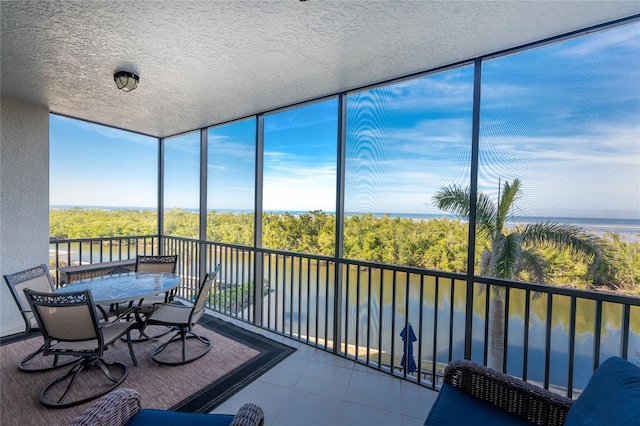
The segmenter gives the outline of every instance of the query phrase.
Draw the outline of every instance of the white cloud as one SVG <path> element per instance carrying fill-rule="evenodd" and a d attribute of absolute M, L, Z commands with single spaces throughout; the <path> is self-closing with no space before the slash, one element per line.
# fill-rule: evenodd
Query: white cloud
<path fill-rule="evenodd" d="M 615 47 L 621 47 L 633 50 L 638 48 L 638 38 L 640 35 L 640 26 L 636 25 L 629 25 L 629 26 L 617 28 L 615 30 L 603 32 L 594 36 L 586 36 L 583 38 L 577 39 L 577 43 L 573 46 L 559 50 L 558 54 L 562 56 L 573 57 L 584 57 L 599 54 L 610 50 Z"/>

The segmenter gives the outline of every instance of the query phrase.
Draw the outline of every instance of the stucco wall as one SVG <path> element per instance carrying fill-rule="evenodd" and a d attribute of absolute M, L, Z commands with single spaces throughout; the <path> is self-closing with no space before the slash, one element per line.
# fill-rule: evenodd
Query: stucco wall
<path fill-rule="evenodd" d="M 47 108 L 2 97 L 0 103 L 0 275 L 17 271 L 48 262 L 49 216 L 49 113 Z M 3 278 L 0 287 L 0 335 L 7 335 L 24 330 L 24 324 Z"/>

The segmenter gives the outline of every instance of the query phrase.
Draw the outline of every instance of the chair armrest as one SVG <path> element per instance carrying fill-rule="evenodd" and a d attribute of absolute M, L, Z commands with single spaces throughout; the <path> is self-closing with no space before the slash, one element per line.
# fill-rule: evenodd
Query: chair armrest
<path fill-rule="evenodd" d="M 511 413 L 518 415 L 538 425 L 562 426 L 572 404 L 573 400 L 553 393 L 542 388 L 468 360 L 457 360 L 449 363 L 445 370 L 443 382 L 466 392 L 475 397 Z"/>
<path fill-rule="evenodd" d="M 198 290 L 198 289 L 193 287 L 187 286 L 178 286 L 170 291 L 169 293 L 172 299 L 177 295 L 180 290 L 185 290 L 193 293 L 190 299 L 192 298 L 194 299 Z M 192 300 L 182 299 L 185 300 L 190 301 Z"/>
<path fill-rule="evenodd" d="M 122 388 L 111 392 L 101 398 L 73 421 L 69 426 L 124 426 L 141 408 L 140 397 L 136 391 Z"/>
<path fill-rule="evenodd" d="M 264 415 L 263 411 L 259 406 L 250 403 L 246 403 L 237 412 L 229 426 L 264 426 Z"/>

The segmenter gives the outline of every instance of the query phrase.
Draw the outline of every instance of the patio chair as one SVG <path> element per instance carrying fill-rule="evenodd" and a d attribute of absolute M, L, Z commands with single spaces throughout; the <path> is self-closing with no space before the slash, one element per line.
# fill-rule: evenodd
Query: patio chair
<path fill-rule="evenodd" d="M 25 336 L 29 335 L 31 331 L 39 328 L 35 317 L 32 312 L 23 289 L 29 288 L 44 293 L 53 293 L 54 289 L 54 283 L 45 264 L 32 268 L 3 276 L 8 286 L 25 323 Z M 41 372 L 63 367 L 77 361 L 75 357 L 60 363 L 57 355 L 53 357 L 51 364 L 43 364 L 43 360 L 35 357 L 42 354 L 44 347 L 44 343 L 39 349 L 34 352 L 29 354 L 19 362 L 18 367 L 20 371 L 27 372 Z M 51 358 L 47 358 L 48 362 Z"/>
<path fill-rule="evenodd" d="M 52 408 L 65 408 L 81 404 L 95 399 L 109 392 L 121 384 L 128 375 L 128 366 L 121 362 L 106 362 L 102 357 L 104 350 L 123 335 L 130 337 L 130 331 L 137 325 L 132 322 L 122 322 L 119 317 L 109 323 L 99 323 L 90 290 L 57 294 L 37 292 L 26 288 L 25 294 L 45 340 L 43 351 L 43 355 L 73 355 L 80 358 L 67 373 L 44 386 L 39 395 L 39 399 L 42 405 Z M 128 344 L 133 364 L 138 365 L 130 338 Z M 84 381 L 80 380 L 81 372 L 90 377 Z M 107 380 L 105 385 L 98 382 L 105 376 Z"/>
<path fill-rule="evenodd" d="M 169 255 L 153 256 L 139 255 L 136 257 L 135 272 L 158 272 L 175 273 L 177 262 L 177 255 Z M 139 311 L 146 314 L 152 312 L 155 304 L 168 303 L 172 300 L 175 292 L 170 292 L 172 293 L 160 294 L 150 298 L 146 298 L 139 301 L 138 307 Z"/>
<path fill-rule="evenodd" d="M 163 365 L 180 365 L 194 361 L 205 355 L 211 349 L 211 342 L 208 338 L 199 335 L 192 330 L 194 326 L 204 313 L 205 309 L 205 304 L 215 278 L 219 272 L 221 267 L 217 265 L 216 269 L 212 272 L 206 274 L 196 295 L 193 306 L 188 306 L 166 303 L 159 306 L 152 314 L 147 317 L 148 324 L 153 325 L 163 325 L 171 327 L 175 333 L 170 339 L 163 343 L 154 350 L 152 354 L 152 360 L 157 363 Z M 168 360 L 158 356 L 169 347 L 173 347 L 177 343 L 181 344 L 181 354 L 180 358 L 175 357 L 168 357 Z M 206 346 L 202 350 L 196 351 L 196 355 L 187 356 L 187 341 L 194 339 Z"/>
<path fill-rule="evenodd" d="M 153 340 L 168 334 L 171 330 L 169 329 L 162 333 L 153 336 L 149 336 L 143 331 L 147 324 L 146 323 L 145 317 L 152 313 L 157 305 L 171 302 L 175 294 L 175 291 L 163 293 L 135 301 L 132 301 L 127 308 L 121 307 L 117 309 L 118 314 L 134 306 L 136 307 L 136 315 L 140 325 L 139 329 L 140 337 L 131 340 L 134 342 L 142 342 L 149 339 Z M 156 272 L 175 273 L 177 262 L 177 255 L 136 255 L 135 272 Z"/>
<path fill-rule="evenodd" d="M 249 403 L 242 405 L 235 415 L 223 414 L 191 413 L 165 410 L 141 408 L 141 396 L 133 389 L 118 389 L 106 395 L 73 420 L 69 426 L 133 426 L 137 425 L 164 426 L 169 426 L 187 424 L 191 426 L 264 426 L 265 419 L 263 410 L 259 406 Z"/>

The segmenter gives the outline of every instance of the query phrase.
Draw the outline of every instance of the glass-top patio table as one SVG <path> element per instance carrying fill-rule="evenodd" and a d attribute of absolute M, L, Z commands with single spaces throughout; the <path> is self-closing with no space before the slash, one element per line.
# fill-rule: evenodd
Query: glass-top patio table
<path fill-rule="evenodd" d="M 99 305 L 115 305 L 128 303 L 128 307 L 123 310 L 119 316 L 134 314 L 141 337 L 135 341 L 155 340 L 155 338 L 148 336 L 144 331 L 146 324 L 133 302 L 140 299 L 167 292 L 177 287 L 180 282 L 180 276 L 172 273 L 146 272 L 132 272 L 130 273 L 114 274 L 95 277 L 80 280 L 57 289 L 55 293 L 64 293 L 77 291 L 90 290 L 94 304 L 98 307 L 107 322 L 108 318 L 107 312 Z"/>
<path fill-rule="evenodd" d="M 90 290 L 94 304 L 118 304 L 148 297 L 158 294 L 167 292 L 177 287 L 180 282 L 180 278 L 177 274 L 169 273 L 143 272 L 133 272 L 129 273 L 107 275 L 80 280 L 57 289 L 55 293 L 62 293 L 86 290 Z"/>

